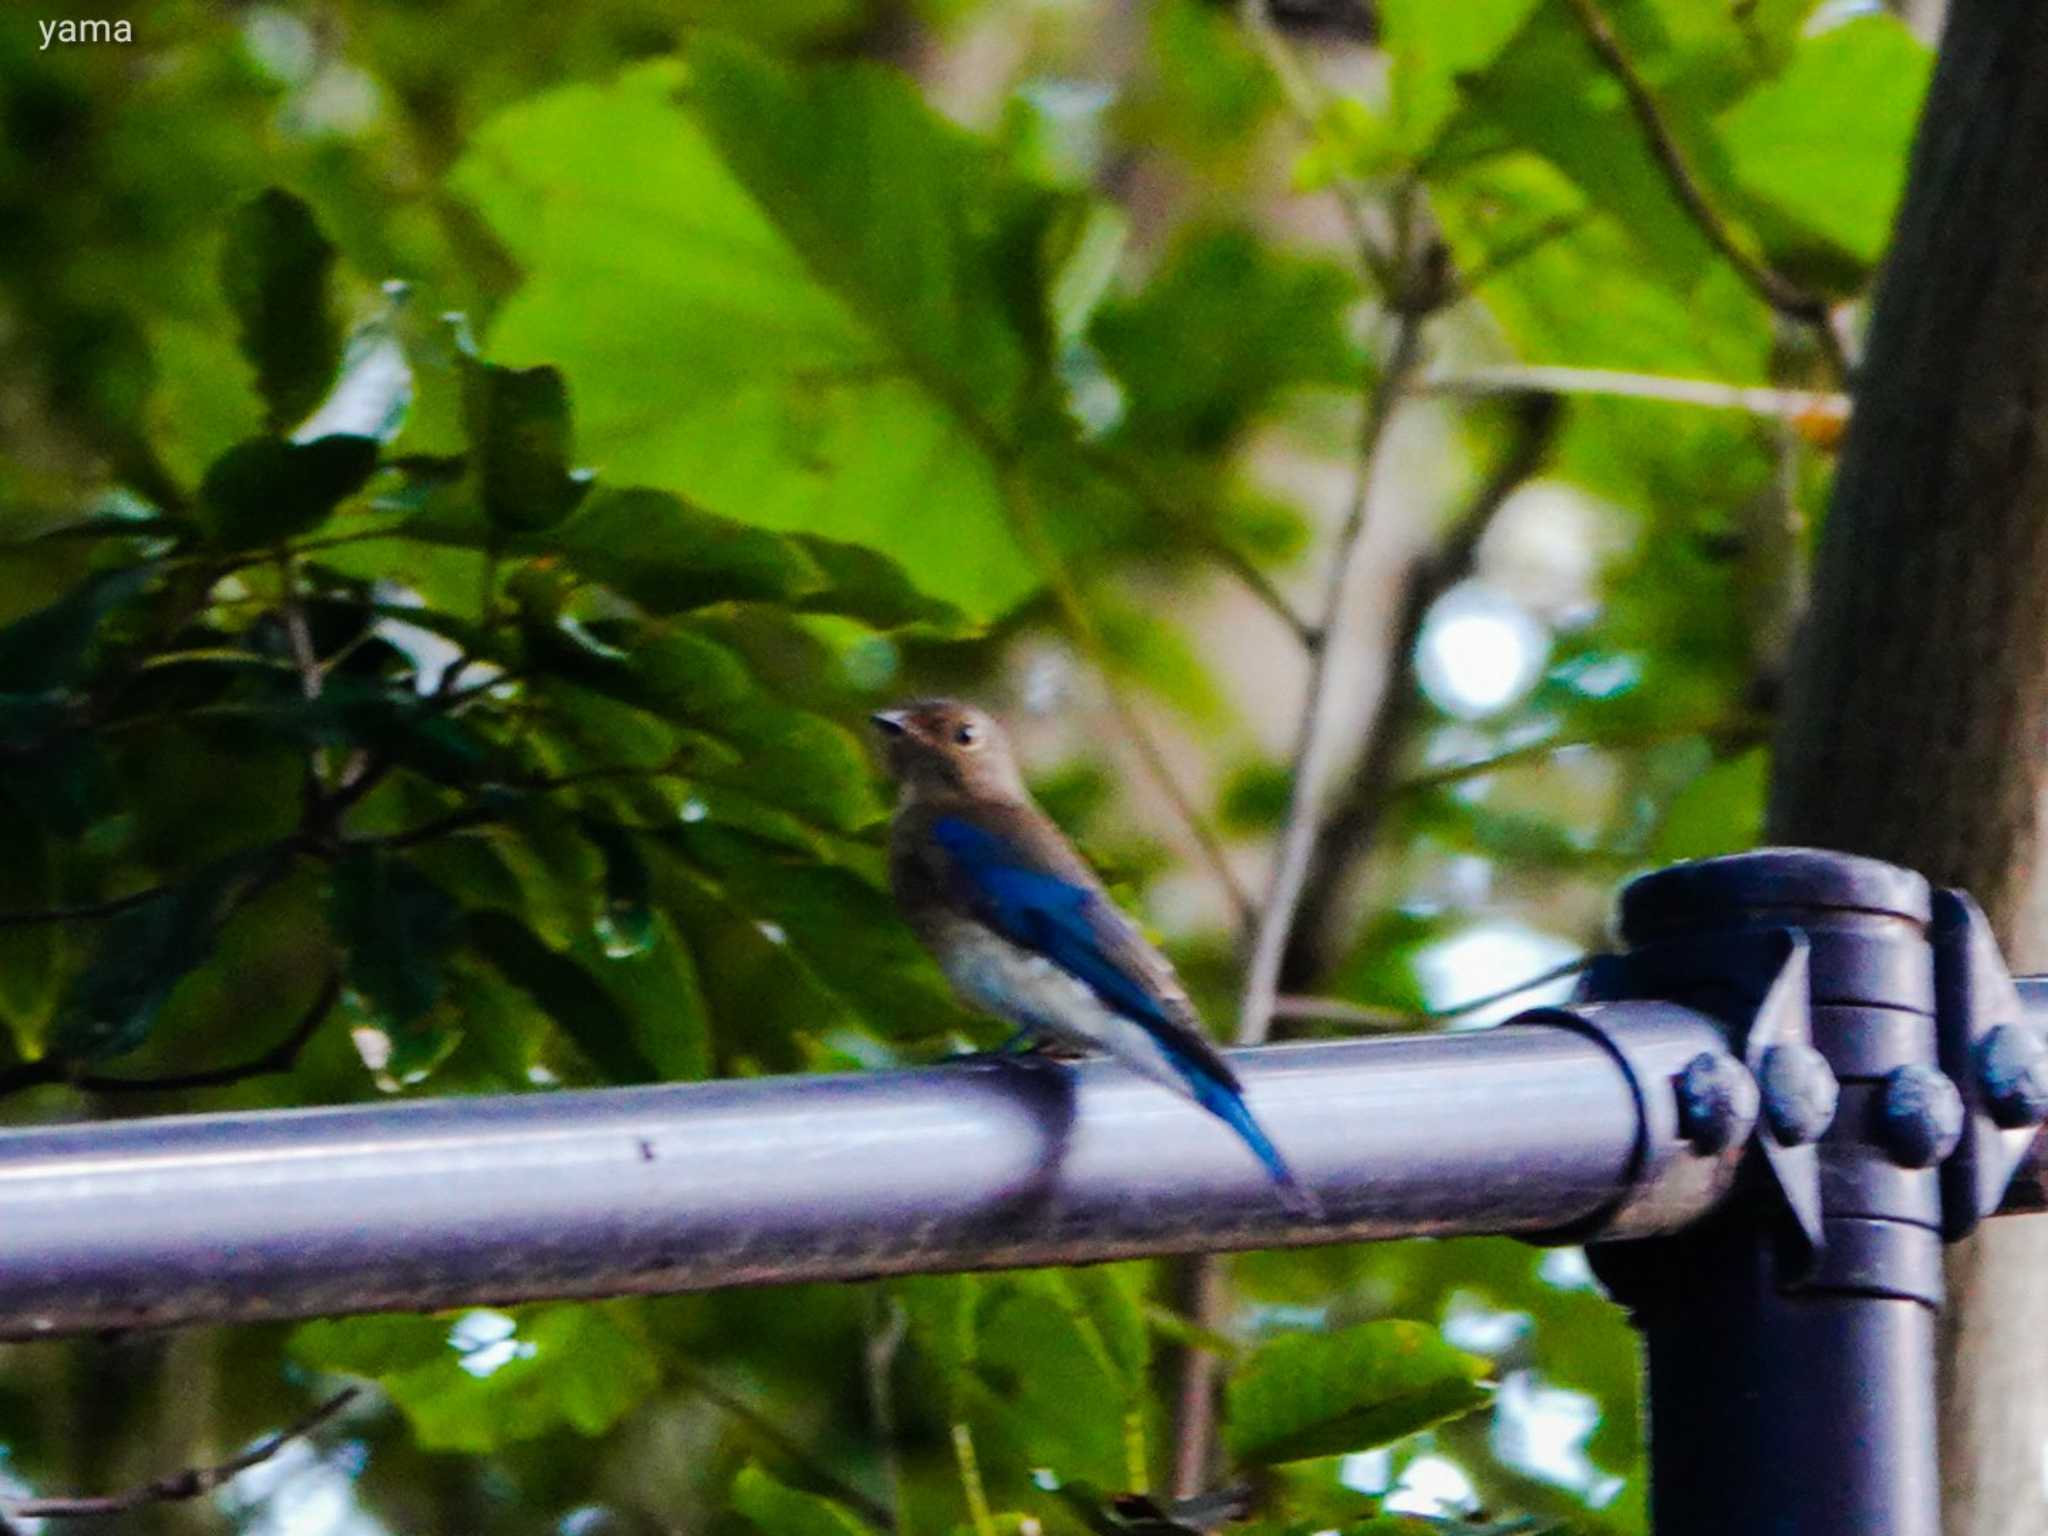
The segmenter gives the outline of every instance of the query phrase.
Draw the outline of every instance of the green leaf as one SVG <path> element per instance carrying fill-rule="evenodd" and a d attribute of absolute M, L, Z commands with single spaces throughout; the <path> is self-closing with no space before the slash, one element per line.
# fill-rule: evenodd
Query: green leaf
<path fill-rule="evenodd" d="M 309 208 L 290 194 L 272 187 L 241 207 L 231 219 L 221 265 L 221 284 L 238 325 L 241 350 L 256 371 L 258 388 L 267 405 L 269 430 L 280 434 L 315 408 L 333 380 L 341 352 L 341 329 L 335 314 L 331 281 L 336 252 L 321 232 Z"/>
<path fill-rule="evenodd" d="M 440 962 L 459 934 L 459 908 L 447 892 L 407 862 L 375 850 L 357 850 L 336 862 L 331 879 L 329 910 L 334 929 L 347 948 L 346 977 L 388 1027 L 401 1031 L 419 1021 L 438 1002 L 445 984 Z"/>
<path fill-rule="evenodd" d="M 1867 268 L 1878 260 L 1887 239 L 1932 62 L 1930 51 L 1894 16 L 1873 14 L 1830 28 L 1802 42 L 1784 74 L 1738 103 L 1719 123 L 1739 186 L 1796 227 L 1776 238 L 1829 241 Z M 1845 101 L 1859 104 L 1853 113 L 1838 109 Z"/>
<path fill-rule="evenodd" d="M 795 606 L 806 612 L 843 615 L 884 630 L 917 624 L 947 638 L 971 633 L 976 628 L 954 604 L 923 595 L 912 583 L 898 562 L 864 546 L 811 535 L 797 535 L 792 540 L 823 572 L 827 582 L 822 591 L 806 596 Z"/>
<path fill-rule="evenodd" d="M 1228 1389 L 1228 1443 L 1235 1457 L 1257 1465 L 1372 1449 L 1482 1406 L 1490 1395 L 1481 1381 L 1489 1363 L 1450 1347 L 1431 1327 L 1408 1321 L 1377 1321 L 1329 1333 L 1287 1333 L 1261 1346 L 1234 1374 Z"/>
<path fill-rule="evenodd" d="M 1164 269 L 1135 296 L 1104 308 L 1091 334 L 1107 368 L 1124 384 L 1127 409 L 1116 440 L 1147 448 L 1197 455 L 1219 454 L 1285 389 L 1310 385 L 1357 389 L 1364 375 L 1364 360 L 1346 333 L 1346 314 L 1357 298 L 1355 281 L 1335 264 L 1278 253 L 1245 228 L 1208 228 L 1182 239 Z"/>
<path fill-rule="evenodd" d="M 478 1310 L 453 1318 L 387 1317 L 323 1320 L 302 1325 L 292 1335 L 291 1352 L 306 1367 L 374 1379 L 405 1414 L 423 1450 L 485 1453 L 565 1427 L 591 1437 L 609 1429 L 658 1387 L 661 1374 L 635 1302 L 548 1304 L 501 1312 Z"/>
<path fill-rule="evenodd" d="M 103 621 L 146 591 L 158 572 L 153 566 L 139 564 L 94 575 L 61 598 L 0 628 L 0 675 L 12 696 L 31 695 L 75 682 L 90 659 Z M 40 706 L 26 704 L 21 709 L 31 713 Z M 25 720 L 26 714 L 16 713 L 16 724 Z"/>
<path fill-rule="evenodd" d="M 485 360 L 465 344 L 460 348 L 463 412 L 481 506 L 492 528 L 515 532 L 532 532 L 553 527 L 570 514 L 589 488 L 589 476 L 572 469 L 572 432 L 567 388 L 555 367 L 509 368 Z"/>
<path fill-rule="evenodd" d="M 1391 64 L 1390 97 L 1395 126 L 1401 142 L 1412 155 L 1425 150 L 1461 105 L 1459 80 L 1484 70 L 1524 23 L 1538 0 L 1469 0 L 1448 6 L 1432 0 L 1383 0 L 1378 11 Z"/>
<path fill-rule="evenodd" d="M 60 1005 L 51 1038 L 51 1053 L 70 1061 L 89 1061 L 126 1054 L 146 1042 L 163 1007 L 178 984 L 210 956 L 222 922 L 249 889 L 270 854 L 226 858 L 106 920 L 83 971 L 71 982 Z"/>
<path fill-rule="evenodd" d="M 604 903 L 597 921 L 597 936 L 608 957 L 624 958 L 645 953 L 654 941 L 655 916 L 650 906 L 650 878 L 647 864 L 632 832 L 595 817 L 584 817 L 580 824 L 585 835 L 604 856 Z"/>
<path fill-rule="evenodd" d="M 1071 438 L 1052 389 L 1048 244 L 1055 221 L 1076 199 L 1022 182 L 990 148 L 941 120 L 899 74 L 864 65 L 792 70 L 735 45 L 700 37 L 681 97 L 673 68 L 650 65 L 603 89 L 576 85 L 525 102 L 484 126 L 453 176 L 529 273 L 493 326 L 494 356 L 557 363 L 574 385 L 583 450 L 615 480 L 669 489 L 726 518 L 863 546 L 898 563 L 921 593 L 941 597 L 978 623 L 1005 611 L 1037 587 L 1040 575 L 1015 532 L 1003 482 L 1025 447 L 1049 449 Z"/>
<path fill-rule="evenodd" d="M 615 998 L 576 960 L 547 946 L 527 925 L 502 910 L 482 910 L 466 913 L 464 928 L 467 944 L 511 985 L 528 994 L 609 1082 L 625 1084 L 656 1081 L 662 1075 L 639 1045 L 633 1021 Z"/>
<path fill-rule="evenodd" d="M 1712 763 L 1676 794 L 1666 808 L 1647 852 L 1658 863 L 1705 858 L 1753 847 L 1761 840 L 1770 755 L 1764 749 L 1758 749 Z"/>
<path fill-rule="evenodd" d="M 340 503 L 362 487 L 377 468 L 379 445 L 374 438 L 336 435 L 301 443 L 269 437 L 248 440 L 230 449 L 209 466 L 200 489 L 199 518 L 214 543 L 230 551 L 272 545 L 310 531 L 326 519 Z"/>
<path fill-rule="evenodd" d="M 367 749 L 441 784 L 465 787 L 489 777 L 497 754 L 491 743 L 460 719 L 451 717 L 433 698 L 345 676 L 331 677 L 316 698 L 306 700 L 296 694 L 283 698 L 262 718 L 265 724 L 311 744 L 352 750 Z"/>
<path fill-rule="evenodd" d="M 580 687 L 595 691 L 732 747 L 734 766 L 705 770 L 704 777 L 754 794 L 828 826 L 852 830 L 871 824 L 881 813 L 864 751 L 844 730 L 821 717 L 785 704 L 764 690 L 733 651 L 686 627 L 620 631 L 612 655 L 557 628 L 528 632 L 533 661 Z"/>
<path fill-rule="evenodd" d="M 766 1536 L 873 1536 L 869 1527 L 842 1504 L 823 1496 L 793 1490 L 774 1480 L 757 1465 L 749 1463 L 734 1480 L 731 1496 L 732 1508 Z"/>
<path fill-rule="evenodd" d="M 561 556 L 581 574 L 610 586 L 652 614 L 674 614 L 713 603 L 732 601 L 782 602 L 814 592 L 824 585 L 824 575 L 796 544 L 753 527 L 699 511 L 672 494 L 646 489 L 599 491 L 580 511 L 537 543 Z"/>
<path fill-rule="evenodd" d="M 718 884 L 729 903 L 771 927 L 819 979 L 864 1017 L 877 1033 L 887 1038 L 928 1037 L 959 1029 L 966 1016 L 886 894 L 845 869 L 798 859 L 707 821 L 670 829 L 661 839 Z"/>

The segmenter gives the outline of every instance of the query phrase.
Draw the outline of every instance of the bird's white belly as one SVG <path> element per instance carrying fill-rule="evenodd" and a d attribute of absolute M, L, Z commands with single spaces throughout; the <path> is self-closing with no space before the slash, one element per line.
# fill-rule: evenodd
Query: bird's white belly
<path fill-rule="evenodd" d="M 1093 989 L 1048 959 L 1013 944 L 977 924 L 961 924 L 939 947 L 941 968 L 960 995 L 975 1006 L 1032 1031 L 1088 1048 L 1105 1051 L 1144 1075 L 1183 1093 L 1190 1091 L 1182 1075 L 1147 1029 L 1107 1007 Z"/>

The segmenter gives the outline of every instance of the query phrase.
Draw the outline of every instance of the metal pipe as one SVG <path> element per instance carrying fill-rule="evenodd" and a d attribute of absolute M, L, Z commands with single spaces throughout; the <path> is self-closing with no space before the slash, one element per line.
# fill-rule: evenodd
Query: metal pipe
<path fill-rule="evenodd" d="M 1700 1177 L 1701 1154 L 1643 1107 L 1699 1052 L 1727 1054 L 1716 1026 L 1679 1009 L 1653 1010 L 1626 1052 L 1570 1029 L 1532 1025 L 1461 1034 L 1283 1046 L 1235 1054 L 1257 1115 L 1328 1208 L 1321 1224 L 1289 1216 L 1240 1142 L 1206 1113 L 1115 1066 L 983 1059 L 931 1069 L 126 1121 L 0 1132 L 0 1337 L 35 1337 L 87 1330 L 864 1277 L 1437 1234 L 1556 1231 L 1632 1211 L 1636 1227 L 1678 1225 L 1709 1207 L 1726 1181 Z"/>
<path fill-rule="evenodd" d="M 1652 1523 L 1659 1536 L 1721 1536 L 1764 1531 L 1795 1536 L 1940 1536 L 1933 1342 L 1942 1281 L 1939 1171 L 1886 1138 L 1886 1092 L 1900 1072 L 1934 1074 L 1938 1014 L 1931 894 L 1920 876 L 1875 861 L 1818 850 L 1767 849 L 1675 867 L 1640 878 L 1622 892 L 1618 929 L 1632 949 L 1606 970 L 1606 996 L 1630 997 L 1633 984 L 1669 997 L 1674 977 L 1699 976 L 1690 992 L 1740 1027 L 1751 1009 L 1792 979 L 1812 1046 L 1777 1044 L 1803 1076 L 1841 1085 L 1812 1124 L 1793 1114 L 1770 1133 L 1779 1143 L 1813 1144 L 1818 1245 L 1795 1222 L 1799 1169 L 1775 1165 L 1709 1219 L 1667 1239 L 1596 1247 L 1593 1266 L 1640 1326 L 1647 1345 Z M 1774 1093 L 1801 1087 L 1790 1078 L 1776 1084 L 1764 1066 L 1765 1122 L 1774 1123 Z M 1784 930 L 1801 935 L 1800 961 L 1787 972 Z"/>

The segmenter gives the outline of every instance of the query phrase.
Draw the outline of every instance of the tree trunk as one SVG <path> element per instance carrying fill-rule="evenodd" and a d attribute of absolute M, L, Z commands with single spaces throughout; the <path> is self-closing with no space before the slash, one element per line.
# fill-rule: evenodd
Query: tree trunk
<path fill-rule="evenodd" d="M 1858 380 L 1856 409 L 1818 557 L 1812 609 L 1788 681 L 1768 817 L 1772 841 L 1834 847 L 1894 860 L 1977 896 L 2017 964 L 2048 963 L 2048 920 L 2030 891 L 2039 838 L 2044 731 L 2048 731 L 2048 140 L 2048 8 L 2033 0 L 1959 0 L 1952 6 Z M 1951 1262 L 1942 1406 L 1942 1446 L 1949 1536 L 2037 1536 L 2048 1531 L 2042 1484 L 2048 1401 L 2041 1351 L 2048 1336 L 2048 1219 L 2002 1219 Z"/>

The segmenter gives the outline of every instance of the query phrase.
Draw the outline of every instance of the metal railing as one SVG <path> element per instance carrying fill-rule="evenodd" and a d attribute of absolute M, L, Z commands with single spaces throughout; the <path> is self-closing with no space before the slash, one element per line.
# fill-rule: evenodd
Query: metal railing
<path fill-rule="evenodd" d="M 1222 1125 L 1113 1065 L 986 1058 L 924 1070 L 126 1121 L 0 1132 L 0 1336 L 822 1280 L 1429 1235 L 1496 1233 L 1590 1244 L 1596 1269 L 1647 1337 L 1655 1526 L 1665 1536 L 1768 1530 L 1811 1536 L 1939 1536 L 1932 1386 L 1942 1247 L 2006 1201 L 2029 1210 L 2048 1200 L 2031 1146 L 2048 1109 L 2048 983 L 2013 983 L 1969 901 L 1874 861 L 1802 850 L 1769 850 L 1660 871 L 1623 893 L 1621 953 L 1595 962 L 1570 1007 L 1537 1009 L 1490 1031 L 1263 1048 L 1233 1055 L 1256 1113 L 1326 1209 L 1312 1222 L 1283 1209 L 1261 1169 Z"/>

